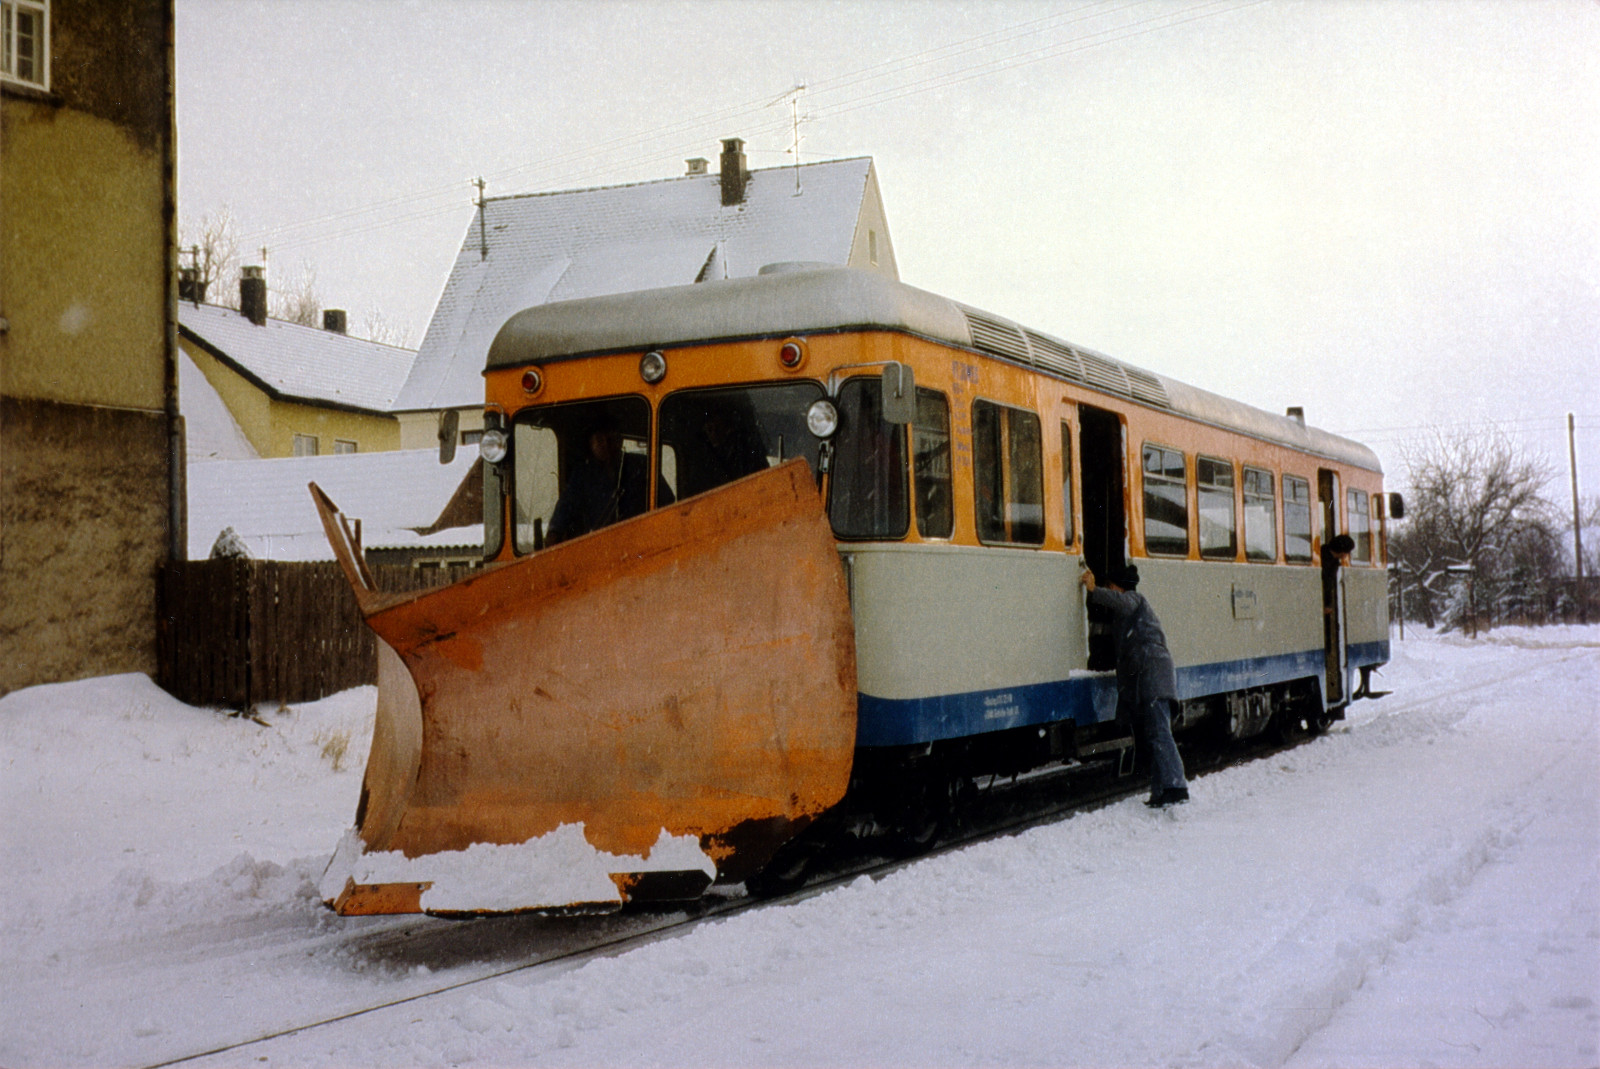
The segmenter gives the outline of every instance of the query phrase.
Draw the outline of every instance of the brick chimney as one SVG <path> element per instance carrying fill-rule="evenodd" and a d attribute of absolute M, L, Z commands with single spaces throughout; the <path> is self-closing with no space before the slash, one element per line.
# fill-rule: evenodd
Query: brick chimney
<path fill-rule="evenodd" d="M 267 292 L 263 266 L 252 265 L 241 268 L 240 291 L 240 312 L 255 325 L 264 326 L 267 318 Z"/>
<path fill-rule="evenodd" d="M 323 313 L 323 326 L 324 330 L 341 334 L 347 333 L 347 311 L 340 309 L 325 309 Z"/>
<path fill-rule="evenodd" d="M 725 206 L 737 205 L 744 202 L 749 173 L 746 167 L 746 159 L 743 149 L 744 142 L 739 137 L 722 140 L 723 149 L 720 159 L 721 203 Z"/>

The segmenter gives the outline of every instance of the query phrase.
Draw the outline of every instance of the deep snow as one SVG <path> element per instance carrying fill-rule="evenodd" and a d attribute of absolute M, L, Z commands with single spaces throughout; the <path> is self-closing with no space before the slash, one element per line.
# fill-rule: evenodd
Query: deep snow
<path fill-rule="evenodd" d="M 1154 814 L 1135 800 L 947 854 L 788 905 L 760 908 L 563 970 L 513 974 L 195 1062 L 219 1065 L 1597 1065 L 1600 1043 L 1600 627 L 1498 631 L 1477 640 L 1409 633 L 1382 680 L 1395 694 L 1356 706 L 1349 721 L 1301 749 L 1197 780 L 1190 805 Z M 315 883 L 352 815 L 373 709 L 370 687 L 245 721 L 179 704 L 138 675 L 27 689 L 0 699 L 0 1065 L 151 1065 L 507 967 L 595 926 L 626 933 L 650 919 L 438 921 L 426 918 L 337 919 L 319 904 Z"/>

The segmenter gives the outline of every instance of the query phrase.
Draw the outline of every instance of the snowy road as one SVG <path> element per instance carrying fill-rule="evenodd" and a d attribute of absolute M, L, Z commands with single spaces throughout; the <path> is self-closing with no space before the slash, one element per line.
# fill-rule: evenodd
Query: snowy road
<path fill-rule="evenodd" d="M 1485 640 L 1412 638 L 1383 677 L 1393 696 L 1359 704 L 1346 726 L 1298 750 L 1198 780 L 1189 806 L 1157 815 L 1133 801 L 935 858 L 787 906 L 759 909 L 568 969 L 515 974 L 189 1064 L 242 1065 L 1596 1065 L 1600 1046 L 1600 628 L 1497 632 Z M 178 705 L 138 676 L 21 691 L 0 701 L 0 898 L 0 1065 L 150 1065 L 481 974 L 565 944 L 574 927 L 526 918 L 459 925 L 425 919 L 337 919 L 315 902 L 313 883 L 353 809 L 372 691 L 352 692 L 253 724 Z"/>

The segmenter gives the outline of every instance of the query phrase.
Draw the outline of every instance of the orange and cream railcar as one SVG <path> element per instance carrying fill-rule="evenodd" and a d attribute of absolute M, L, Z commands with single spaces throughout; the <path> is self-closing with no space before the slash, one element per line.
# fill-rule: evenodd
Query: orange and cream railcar
<path fill-rule="evenodd" d="M 924 829 L 955 783 L 1127 745 L 1104 650 L 1076 577 L 1135 562 L 1173 648 L 1186 726 L 1210 720 L 1240 738 L 1277 723 L 1321 725 L 1365 691 L 1368 671 L 1388 659 L 1382 481 L 1376 456 L 1359 444 L 1144 371 L 873 273 L 786 264 L 753 278 L 542 305 L 512 316 L 487 353 L 485 575 L 397 606 L 372 601 L 368 616 L 410 672 L 386 677 L 416 741 L 375 744 L 358 824 L 366 853 L 399 850 L 411 859 L 477 842 L 519 844 L 577 822 L 589 844 L 615 857 L 617 900 L 757 874 L 783 843 L 821 816 L 850 807 L 905 835 Z M 575 527 L 572 484 L 608 450 L 603 529 Z M 650 845 L 663 835 L 700 846 L 698 865 L 650 875 Z M 1340 531 L 1356 541 L 1352 563 L 1325 584 L 1319 550 Z M 341 909 L 381 908 L 386 893 L 352 878 Z M 528 891 L 516 908 L 594 902 Z M 782 480 L 796 501 L 779 511 L 768 499 Z"/>

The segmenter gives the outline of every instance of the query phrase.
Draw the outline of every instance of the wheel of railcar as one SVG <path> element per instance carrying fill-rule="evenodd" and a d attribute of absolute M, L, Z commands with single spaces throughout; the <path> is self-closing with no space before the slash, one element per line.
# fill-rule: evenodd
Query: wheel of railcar
<path fill-rule="evenodd" d="M 919 788 L 909 793 L 892 829 L 883 840 L 886 851 L 891 857 L 912 858 L 922 855 L 932 848 L 947 829 L 955 810 L 959 782 L 940 776 L 932 776 L 923 782 Z"/>
<path fill-rule="evenodd" d="M 809 874 L 817 847 L 808 837 L 803 836 L 785 844 L 765 867 L 745 881 L 747 893 L 756 898 L 772 898 L 791 893 L 804 885 Z"/>

